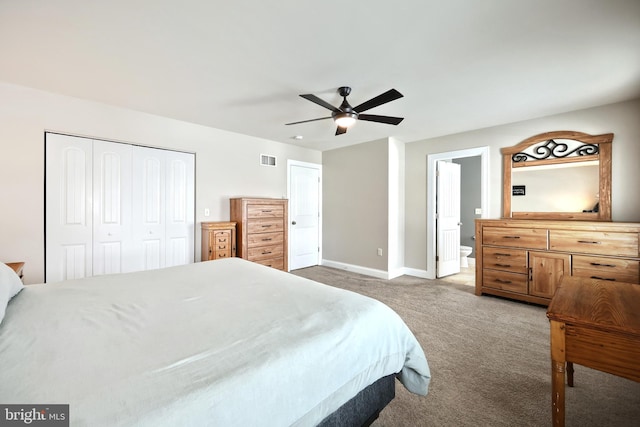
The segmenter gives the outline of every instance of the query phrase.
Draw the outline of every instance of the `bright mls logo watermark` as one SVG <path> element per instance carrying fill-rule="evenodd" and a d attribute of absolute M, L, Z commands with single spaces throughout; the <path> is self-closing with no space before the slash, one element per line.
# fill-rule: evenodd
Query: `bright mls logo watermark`
<path fill-rule="evenodd" d="M 69 404 L 56 404 L 44 405 L 38 404 L 34 405 L 30 404 L 0 404 L 0 426 L 26 426 L 49 427 L 69 427 Z"/>

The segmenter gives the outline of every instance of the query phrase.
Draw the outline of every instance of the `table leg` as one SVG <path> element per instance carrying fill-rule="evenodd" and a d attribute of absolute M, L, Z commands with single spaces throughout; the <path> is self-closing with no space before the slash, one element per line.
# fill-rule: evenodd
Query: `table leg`
<path fill-rule="evenodd" d="M 565 367 L 566 363 L 565 344 L 565 323 L 552 320 L 550 322 L 550 344 L 552 368 L 552 425 L 555 427 L 564 427 L 565 417 Z"/>
<path fill-rule="evenodd" d="M 555 427 L 564 427 L 565 415 L 565 362 L 561 361 L 552 360 L 552 425 Z"/>
<path fill-rule="evenodd" d="M 574 386 L 574 370 L 573 363 L 571 362 L 566 362 L 567 380 L 567 384 L 570 388 Z"/>

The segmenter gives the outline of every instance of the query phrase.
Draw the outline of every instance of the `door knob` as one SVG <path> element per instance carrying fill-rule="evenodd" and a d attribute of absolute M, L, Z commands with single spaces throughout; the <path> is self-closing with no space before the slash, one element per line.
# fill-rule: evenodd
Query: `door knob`
<path fill-rule="evenodd" d="M 297 224 L 296 221 L 291 221 L 293 222 L 290 224 L 295 225 Z"/>

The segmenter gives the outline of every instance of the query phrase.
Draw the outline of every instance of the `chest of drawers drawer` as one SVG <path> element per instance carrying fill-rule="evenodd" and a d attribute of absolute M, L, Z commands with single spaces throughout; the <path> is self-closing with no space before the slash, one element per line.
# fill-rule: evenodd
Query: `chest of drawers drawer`
<path fill-rule="evenodd" d="M 573 255 L 572 268 L 572 275 L 577 276 L 606 280 L 633 283 L 639 283 L 640 279 L 640 261 L 635 260 L 611 258 L 577 255 Z"/>
<path fill-rule="evenodd" d="M 248 248 L 251 248 L 261 246 L 277 244 L 283 244 L 284 237 L 282 232 L 271 232 L 269 233 L 255 233 L 247 235 L 247 244 Z"/>
<path fill-rule="evenodd" d="M 638 257 L 638 233 L 628 233 L 585 231 L 561 230 L 550 230 L 549 234 L 550 250 L 579 253 L 596 254 L 604 254 L 618 256 Z"/>
<path fill-rule="evenodd" d="M 271 258 L 282 257 L 284 253 L 283 246 L 281 243 L 276 245 L 272 245 L 256 247 L 249 247 L 248 252 L 248 260 L 255 260 L 266 259 Z"/>
<path fill-rule="evenodd" d="M 482 243 L 485 245 L 491 245 L 513 247 L 533 249 L 547 249 L 547 229 L 504 228 L 496 227 L 485 227 L 483 231 Z"/>
<path fill-rule="evenodd" d="M 247 218 L 283 218 L 284 214 L 284 205 L 255 205 L 249 204 L 247 207 Z"/>
<path fill-rule="evenodd" d="M 518 273 L 527 273 L 527 254 L 526 250 L 520 249 L 501 248 L 491 247 L 483 247 L 483 253 L 484 267 L 492 269 L 507 271 Z"/>
<path fill-rule="evenodd" d="M 284 229 L 284 224 L 282 219 L 276 218 L 263 218 L 259 219 L 252 219 L 248 220 L 247 225 L 247 234 L 262 233 L 277 232 L 281 233 Z"/>

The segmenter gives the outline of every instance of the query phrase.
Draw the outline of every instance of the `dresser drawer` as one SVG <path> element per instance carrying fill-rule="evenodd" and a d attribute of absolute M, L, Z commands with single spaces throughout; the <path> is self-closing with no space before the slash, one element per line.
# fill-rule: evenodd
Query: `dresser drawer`
<path fill-rule="evenodd" d="M 528 290 L 527 285 L 527 275 L 523 274 L 492 270 L 486 269 L 488 270 L 483 270 L 483 286 L 496 289 L 523 294 L 527 294 Z"/>
<path fill-rule="evenodd" d="M 214 233 L 214 237 L 213 241 L 217 244 L 228 244 L 231 240 L 231 232 L 229 231 L 218 231 Z"/>
<path fill-rule="evenodd" d="M 265 219 L 257 219 L 249 220 L 247 226 L 247 233 L 250 234 L 257 233 L 278 232 L 282 232 L 284 229 L 283 219 L 267 218 Z"/>
<path fill-rule="evenodd" d="M 504 228 L 495 227 L 483 227 L 483 245 L 492 245 L 514 247 L 533 249 L 547 249 L 547 229 Z"/>
<path fill-rule="evenodd" d="M 550 249 L 557 251 L 594 254 L 603 254 L 615 256 L 621 256 L 638 257 L 638 233 L 627 233 L 609 232 L 587 231 L 561 230 L 550 230 L 549 237 Z"/>
<path fill-rule="evenodd" d="M 248 249 L 248 260 L 252 261 L 256 260 L 265 259 L 271 258 L 282 257 L 284 253 L 284 249 L 282 243 L 277 245 L 273 245 L 257 247 Z"/>
<path fill-rule="evenodd" d="M 220 259 L 227 258 L 231 257 L 231 250 L 229 249 L 225 250 L 218 250 L 214 252 L 214 256 L 213 259 Z"/>
<path fill-rule="evenodd" d="M 284 236 L 282 232 L 273 232 L 271 233 L 261 233 L 249 234 L 247 237 L 247 244 L 248 248 L 251 248 L 261 246 L 277 244 L 282 244 L 284 241 Z"/>
<path fill-rule="evenodd" d="M 527 274 L 527 251 L 522 249 L 497 248 L 495 247 L 483 247 L 483 258 L 484 268 L 486 268 Z"/>
<path fill-rule="evenodd" d="M 639 283 L 640 279 L 640 261 L 611 258 L 573 255 L 572 275 L 576 276 L 615 281 L 634 283 Z"/>
<path fill-rule="evenodd" d="M 277 269 L 283 270 L 284 268 L 284 259 L 285 258 L 281 257 L 280 258 L 276 258 L 263 260 L 255 260 L 256 263 L 270 267 Z"/>
<path fill-rule="evenodd" d="M 253 205 L 249 204 L 247 207 L 247 218 L 282 218 L 284 215 L 284 205 Z"/>

